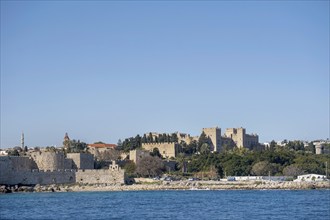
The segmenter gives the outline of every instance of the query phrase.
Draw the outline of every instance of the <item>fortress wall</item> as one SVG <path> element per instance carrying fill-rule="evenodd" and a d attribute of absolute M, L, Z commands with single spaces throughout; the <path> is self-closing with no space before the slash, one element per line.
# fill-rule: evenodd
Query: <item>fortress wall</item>
<path fill-rule="evenodd" d="M 158 148 L 160 153 L 163 157 L 169 157 L 167 158 L 175 157 L 178 153 L 178 144 L 176 143 L 142 143 L 142 148 L 148 150 L 148 151 L 152 151 L 154 148 Z"/>
<path fill-rule="evenodd" d="M 73 166 L 73 160 L 71 159 L 65 158 L 64 161 L 64 169 L 74 169 Z"/>
<path fill-rule="evenodd" d="M 73 168 L 76 169 L 94 169 L 94 158 L 93 154 L 81 153 L 68 153 L 67 156 L 68 159 L 72 159 L 73 163 Z"/>
<path fill-rule="evenodd" d="M 21 171 L 25 170 L 25 171 L 33 169 L 37 169 L 37 165 L 35 163 L 32 159 L 32 158 L 27 157 L 15 156 L 1 156 L 0 159 L 1 168 L 0 169 L 13 170 L 21 170 Z"/>
<path fill-rule="evenodd" d="M 39 170 L 48 170 L 52 171 L 53 170 L 57 170 L 61 169 L 61 170 L 65 168 L 64 163 L 64 154 L 61 152 L 35 152 L 31 153 L 31 155 L 32 159 L 33 158 L 37 165 Z"/>
<path fill-rule="evenodd" d="M 76 174 L 76 181 L 77 183 L 96 184 L 125 184 L 125 175 L 123 170 L 116 170 L 114 171 L 109 169 L 105 170 L 78 170 Z"/>
<path fill-rule="evenodd" d="M 32 159 L 28 157 L 8 156 L 1 156 L 0 159 L 0 183 L 4 183 L 8 182 L 12 178 L 12 174 L 13 172 L 22 171 L 30 171 L 37 168 L 37 166 Z"/>
<path fill-rule="evenodd" d="M 139 164 L 141 159 L 148 155 L 150 155 L 150 152 L 146 150 L 136 149 L 135 150 L 131 150 L 129 153 L 129 157 L 131 161 L 132 160 L 135 164 Z"/>
<path fill-rule="evenodd" d="M 34 170 L 32 171 L 20 171 L 10 172 L 10 174 L 4 178 L 0 178 L 0 184 L 6 184 L 13 185 L 18 184 L 29 185 L 42 184 L 40 185 L 53 184 L 75 183 L 75 172 L 73 171 L 46 171 L 48 172 Z"/>
<path fill-rule="evenodd" d="M 0 183 L 4 183 L 8 181 L 9 181 L 10 175 L 10 174 L 12 171 L 12 164 L 11 164 L 8 156 L 1 156 L 0 159 Z"/>

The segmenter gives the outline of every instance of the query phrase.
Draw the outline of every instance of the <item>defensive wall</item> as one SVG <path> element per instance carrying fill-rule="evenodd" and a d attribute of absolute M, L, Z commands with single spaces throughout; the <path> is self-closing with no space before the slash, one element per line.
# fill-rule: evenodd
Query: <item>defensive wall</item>
<path fill-rule="evenodd" d="M 64 157 L 64 153 L 62 152 L 43 152 L 39 151 L 37 152 L 32 152 L 31 155 L 32 158 L 35 162 L 36 163 L 39 170 L 50 170 L 50 171 L 62 169 L 70 169 L 73 167 L 65 167 L 71 165 L 73 165 Z"/>
<path fill-rule="evenodd" d="M 31 170 L 29 171 L 20 171 L 10 172 L 6 174 L 8 175 L 0 175 L 0 184 L 13 185 L 19 184 L 26 185 L 34 185 L 39 184 L 43 185 L 50 184 L 55 184 L 74 183 L 76 182 L 75 175 L 75 170 L 50 171 Z"/>
<path fill-rule="evenodd" d="M 109 167 L 109 169 L 95 170 L 78 170 L 76 174 L 76 182 L 88 184 L 125 184 L 126 178 L 124 170 L 123 170 L 117 165 L 115 161 L 111 162 L 113 163 Z"/>
<path fill-rule="evenodd" d="M 142 148 L 149 151 L 153 151 L 154 148 L 158 148 L 159 151 L 162 156 L 166 158 L 176 157 L 179 152 L 179 144 L 177 143 L 172 142 L 170 143 L 142 143 Z"/>
<path fill-rule="evenodd" d="M 94 158 L 93 154 L 89 154 L 75 153 L 68 153 L 67 156 L 67 158 L 72 160 L 73 161 L 72 168 L 75 169 L 94 169 Z"/>
<path fill-rule="evenodd" d="M 40 167 L 49 168 L 48 170 L 40 170 L 32 157 L 26 157 L 0 156 L 0 185 L 11 185 L 20 184 L 24 185 L 47 184 L 55 184 L 74 183 L 79 182 L 91 184 L 103 183 L 110 184 L 125 183 L 125 175 L 124 170 L 121 170 L 116 164 L 110 165 L 109 170 L 79 169 L 59 169 L 55 170 L 55 168 L 64 166 L 65 160 L 72 161 L 72 159 L 68 159 L 62 160 L 61 156 L 57 154 L 46 154 L 46 156 L 38 160 Z M 51 167 L 45 164 L 46 163 L 45 158 L 53 159 L 57 158 L 61 161 L 49 161 L 56 167 Z M 85 157 L 82 156 L 80 161 L 84 161 Z M 46 152 L 49 153 L 55 153 L 53 152 Z"/>
<path fill-rule="evenodd" d="M 150 152 L 148 150 L 138 149 L 134 149 L 136 150 L 131 150 L 129 153 L 129 159 L 135 163 L 135 164 L 139 164 L 141 159 L 145 157 L 146 156 L 150 155 Z"/>

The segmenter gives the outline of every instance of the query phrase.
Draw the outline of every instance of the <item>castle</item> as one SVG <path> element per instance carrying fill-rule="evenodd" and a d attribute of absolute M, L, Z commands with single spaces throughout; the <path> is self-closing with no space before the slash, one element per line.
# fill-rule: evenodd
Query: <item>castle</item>
<path fill-rule="evenodd" d="M 71 183 L 94 184 L 125 184 L 126 180 L 125 172 L 113 161 L 112 165 L 107 169 L 100 170 L 94 169 L 94 158 L 93 154 L 85 153 L 67 153 L 65 158 L 64 152 L 48 151 L 35 151 L 29 153 L 29 156 L 0 156 L 0 184 L 9 185 L 13 185 L 20 184 L 24 185 L 47 184 L 64 184 Z M 66 149 L 70 140 L 67 133 L 64 138 L 64 149 Z"/>
<path fill-rule="evenodd" d="M 225 135 L 221 135 L 221 129 L 218 127 L 214 127 L 210 128 L 203 128 L 202 131 L 208 139 L 210 150 L 212 152 L 221 152 L 229 148 L 231 149 L 235 147 L 240 148 L 246 148 L 251 149 L 260 147 L 258 135 L 254 134 L 246 134 L 246 128 L 227 128 L 224 134 Z M 188 134 L 177 132 L 176 133 L 178 140 L 177 142 L 173 142 L 151 143 L 142 143 L 142 148 L 149 151 L 153 151 L 154 148 L 158 148 L 161 155 L 167 158 L 176 157 L 180 151 L 180 143 L 184 142 L 189 145 L 193 141 L 198 141 L 199 136 L 191 136 Z M 160 134 L 156 132 L 151 132 L 144 135 L 152 135 L 153 139 L 159 138 Z"/>

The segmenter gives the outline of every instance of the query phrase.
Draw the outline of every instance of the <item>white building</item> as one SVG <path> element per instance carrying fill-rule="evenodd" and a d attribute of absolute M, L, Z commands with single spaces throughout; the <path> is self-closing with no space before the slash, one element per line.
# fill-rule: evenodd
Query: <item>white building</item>
<path fill-rule="evenodd" d="M 296 180 L 293 181 L 295 182 L 315 182 L 324 181 L 326 180 L 326 176 L 325 175 L 313 174 L 305 174 L 307 175 L 302 175 L 298 176 Z"/>

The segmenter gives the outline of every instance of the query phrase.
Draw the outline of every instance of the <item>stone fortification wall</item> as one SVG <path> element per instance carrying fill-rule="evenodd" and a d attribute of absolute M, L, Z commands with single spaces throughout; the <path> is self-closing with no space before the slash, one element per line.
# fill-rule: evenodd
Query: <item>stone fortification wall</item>
<path fill-rule="evenodd" d="M 150 155 L 150 152 L 146 150 L 136 149 L 137 150 L 132 150 L 129 152 L 129 156 L 130 160 L 132 160 L 135 164 L 139 164 L 140 160 L 146 156 Z"/>
<path fill-rule="evenodd" d="M 71 159 L 65 158 L 64 161 L 64 168 L 67 169 L 74 169 L 73 160 Z"/>
<path fill-rule="evenodd" d="M 142 143 L 142 148 L 146 150 L 151 151 L 155 148 L 158 148 L 161 155 L 166 158 L 166 157 L 170 158 L 172 157 L 176 157 L 179 152 L 179 146 L 178 144 L 173 142 L 174 143 Z"/>
<path fill-rule="evenodd" d="M 39 155 L 39 151 L 34 157 L 38 163 L 34 163 L 34 159 L 27 157 L 16 157 L 6 156 L 0 157 L 0 185 L 14 185 L 18 184 L 27 185 L 31 185 L 40 184 L 44 185 L 49 184 L 55 184 L 74 183 L 79 182 L 91 184 L 96 184 L 100 183 L 105 184 L 125 184 L 125 173 L 116 164 L 110 165 L 109 170 L 79 170 L 79 171 L 68 169 L 60 169 L 66 166 L 72 167 L 73 161 L 72 159 L 63 159 L 64 155 L 51 152 L 44 152 Z M 89 161 L 87 164 L 91 164 L 90 157 L 87 156 L 87 159 L 82 155 L 80 162 Z M 47 159 L 49 159 L 49 164 L 47 164 Z M 83 168 L 85 165 L 81 165 Z"/>
<path fill-rule="evenodd" d="M 76 174 L 76 181 L 77 183 L 96 184 L 125 184 L 125 174 L 123 170 L 117 170 L 113 171 L 113 170 L 108 169 L 106 170 L 78 170 Z"/>
<path fill-rule="evenodd" d="M 63 170 L 61 171 L 43 171 L 33 170 L 31 171 L 19 171 L 11 172 L 7 175 L 6 176 L 0 175 L 0 184 L 17 185 L 15 184 L 29 185 L 42 184 L 40 185 L 52 184 L 76 183 L 75 175 L 75 171 L 68 170 L 68 171 Z"/>
<path fill-rule="evenodd" d="M 247 134 L 246 135 L 246 130 L 243 128 L 228 128 L 225 133 L 225 137 L 231 138 L 235 144 L 238 148 L 243 148 L 243 147 L 252 149 L 252 147 L 255 147 L 259 145 L 259 139 L 258 135 L 254 134 L 251 135 Z"/>
<path fill-rule="evenodd" d="M 33 158 L 37 165 L 39 170 L 51 170 L 49 171 L 57 170 L 61 170 L 67 168 L 69 168 L 64 166 L 64 156 L 63 152 L 34 152 L 32 153 L 31 154 L 32 159 Z"/>
<path fill-rule="evenodd" d="M 246 134 L 244 138 L 244 147 L 249 147 L 247 148 L 252 149 L 254 146 L 258 146 L 259 144 L 259 139 L 258 135 L 254 135 L 254 134 L 252 135 Z"/>
<path fill-rule="evenodd" d="M 73 168 L 76 169 L 94 169 L 94 158 L 93 154 L 81 153 L 68 153 L 67 156 L 68 159 L 72 159 L 73 163 Z"/>
<path fill-rule="evenodd" d="M 37 166 L 33 159 L 29 157 L 11 156 L 1 156 L 0 159 L 0 169 L 1 171 L 6 170 L 12 170 L 19 171 L 17 170 L 25 171 L 35 169 L 37 169 Z"/>

